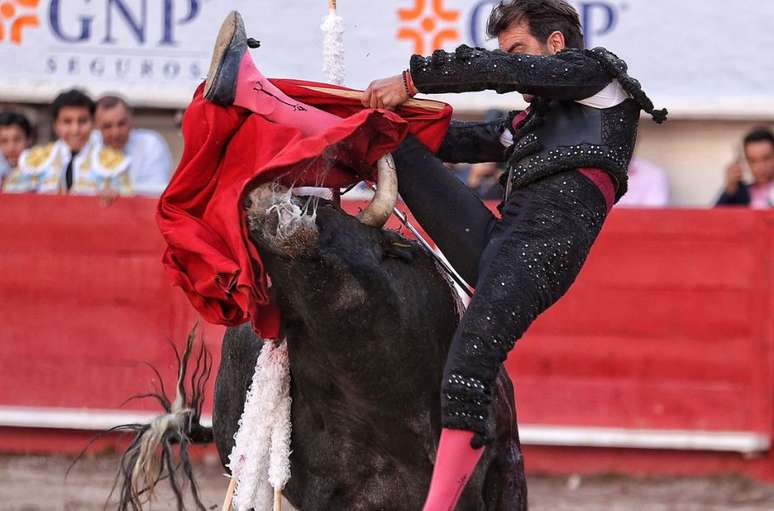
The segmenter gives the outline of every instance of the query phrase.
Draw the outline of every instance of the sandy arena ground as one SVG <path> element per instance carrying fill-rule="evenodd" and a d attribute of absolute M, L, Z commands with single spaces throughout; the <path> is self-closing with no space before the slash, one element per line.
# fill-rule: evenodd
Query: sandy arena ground
<path fill-rule="evenodd" d="M 580 478 L 576 476 L 569 478 L 532 477 L 529 482 L 531 511 L 774 511 L 774 486 L 764 486 L 735 477 L 683 479 L 636 479 L 617 477 Z M 0 511 L 40 511 L 44 510 L 91 511 L 115 508 L 115 502 L 110 502 L 105 506 L 117 464 L 115 457 L 85 459 L 77 465 L 65 481 L 64 474 L 70 462 L 68 458 L 0 456 Z M 197 465 L 198 480 L 204 503 L 208 509 L 220 510 L 227 485 L 218 464 L 211 462 Z M 162 491 L 151 509 L 158 511 L 174 509 L 169 491 Z M 283 506 L 283 510 L 290 511 L 289 506 Z"/>

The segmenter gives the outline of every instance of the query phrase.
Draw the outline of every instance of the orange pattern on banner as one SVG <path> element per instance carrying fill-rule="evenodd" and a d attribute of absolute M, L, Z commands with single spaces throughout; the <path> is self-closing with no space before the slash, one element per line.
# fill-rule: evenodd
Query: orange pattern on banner
<path fill-rule="evenodd" d="M 13 44 L 20 45 L 23 37 L 23 32 L 25 28 L 35 28 L 40 25 L 38 17 L 30 13 L 19 13 L 17 9 L 33 9 L 39 6 L 39 0 L 0 0 L 0 42 L 4 41 L 6 36 L 6 20 L 10 20 L 10 40 Z"/>
<path fill-rule="evenodd" d="M 444 9 L 443 4 L 443 0 L 433 0 L 433 9 L 436 15 L 443 20 L 449 22 L 454 22 L 458 21 L 460 14 L 459 10 L 448 10 Z"/>
<path fill-rule="evenodd" d="M 408 21 L 418 19 L 424 11 L 426 6 L 426 0 L 415 0 L 415 4 L 413 8 L 409 9 L 399 9 L 398 12 L 399 18 L 404 21 Z"/>
<path fill-rule="evenodd" d="M 404 24 L 397 32 L 398 39 L 411 41 L 414 45 L 414 53 L 424 55 L 435 50 L 443 48 L 444 44 L 458 41 L 460 37 L 458 28 L 454 26 L 450 27 L 440 25 L 459 22 L 460 16 L 460 11 L 456 9 L 448 9 L 444 7 L 444 0 L 433 0 L 430 6 L 428 0 L 414 0 L 414 6 L 410 8 L 402 8 L 398 10 L 398 18 Z"/>

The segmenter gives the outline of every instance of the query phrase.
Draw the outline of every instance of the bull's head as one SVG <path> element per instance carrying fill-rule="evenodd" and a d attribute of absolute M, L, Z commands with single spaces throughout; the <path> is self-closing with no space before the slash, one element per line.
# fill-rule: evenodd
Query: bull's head
<path fill-rule="evenodd" d="M 309 213 L 300 200 L 293 197 L 289 189 L 276 183 L 269 183 L 256 188 L 249 194 L 249 203 L 247 214 L 249 228 L 253 240 L 276 255 L 294 257 L 314 251 L 318 242 L 319 233 L 315 221 L 315 215 Z M 357 217 L 362 224 L 379 229 L 387 222 L 397 201 L 398 189 L 395 165 L 392 156 L 388 154 L 377 162 L 377 181 L 376 190 L 372 199 L 368 205 Z"/>

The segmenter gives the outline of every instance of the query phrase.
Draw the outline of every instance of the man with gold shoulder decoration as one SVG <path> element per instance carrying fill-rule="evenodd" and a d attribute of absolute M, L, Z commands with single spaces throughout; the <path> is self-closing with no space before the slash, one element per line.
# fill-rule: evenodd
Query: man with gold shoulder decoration
<path fill-rule="evenodd" d="M 20 193 L 33 192 L 55 194 L 71 194 L 111 196 L 133 194 L 129 172 L 130 159 L 120 152 L 106 147 L 92 137 L 94 123 L 95 105 L 91 98 L 80 90 L 72 89 L 59 94 L 52 104 L 53 128 L 58 140 L 48 144 L 35 146 L 21 154 L 17 168 L 9 175 L 3 186 L 3 191 Z"/>

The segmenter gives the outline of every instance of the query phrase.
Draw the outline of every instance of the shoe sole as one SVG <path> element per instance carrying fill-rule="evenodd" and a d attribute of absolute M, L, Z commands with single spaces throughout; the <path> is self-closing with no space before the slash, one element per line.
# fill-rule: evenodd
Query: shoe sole
<path fill-rule="evenodd" d="M 212 58 L 205 84 L 204 95 L 205 99 L 212 99 L 212 93 L 220 78 L 221 66 L 224 57 L 233 40 L 239 26 L 243 24 L 241 21 L 241 17 L 237 11 L 231 11 L 224 20 L 218 34 L 213 51 Z"/>

